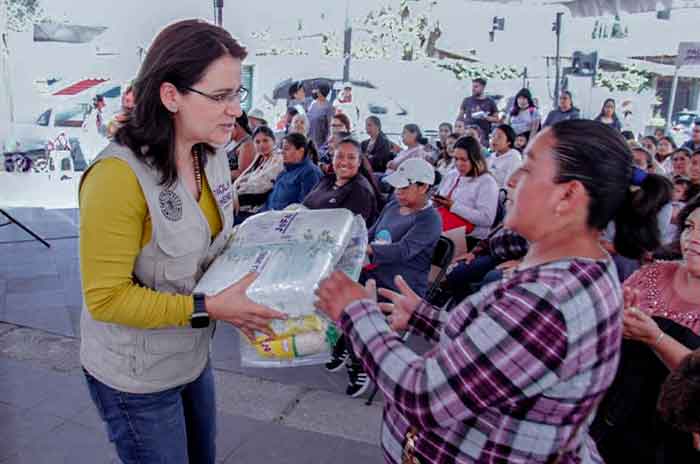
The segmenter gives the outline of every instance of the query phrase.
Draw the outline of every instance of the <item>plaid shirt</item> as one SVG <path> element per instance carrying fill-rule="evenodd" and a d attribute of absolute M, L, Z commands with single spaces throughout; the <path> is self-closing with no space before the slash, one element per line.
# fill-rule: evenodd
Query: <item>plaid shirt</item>
<path fill-rule="evenodd" d="M 402 343 L 399 335 L 390 329 L 376 304 L 365 299 L 349 305 L 341 318 L 341 325 L 368 374 L 376 381 L 386 400 L 381 441 L 387 462 L 399 464 L 407 430 L 417 428 L 416 455 L 422 463 L 551 463 L 564 447 L 559 464 L 602 462 L 587 432 L 598 402 L 613 380 L 617 368 L 621 338 L 622 293 L 613 260 L 568 259 L 517 271 L 512 278 L 488 286 L 453 309 L 446 321 L 441 321 L 438 310 L 422 302 L 409 322 L 413 329 L 438 343 L 434 348 L 420 357 Z"/>
<path fill-rule="evenodd" d="M 529 245 L 527 240 L 522 236 L 516 232 L 506 228 L 502 228 L 491 237 L 489 241 L 490 252 L 492 256 L 503 262 L 511 260 L 518 260 L 524 257 L 527 253 Z"/>

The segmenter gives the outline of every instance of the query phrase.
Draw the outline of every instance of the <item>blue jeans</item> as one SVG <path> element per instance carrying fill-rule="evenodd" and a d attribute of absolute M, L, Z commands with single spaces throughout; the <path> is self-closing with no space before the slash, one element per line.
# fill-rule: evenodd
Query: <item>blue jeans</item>
<path fill-rule="evenodd" d="M 453 295 L 455 301 L 460 302 L 468 296 L 475 290 L 475 286 L 480 283 L 484 277 L 498 265 L 498 261 L 490 255 L 483 255 L 475 258 L 469 263 L 458 263 L 455 267 L 446 277 L 446 279 L 443 283 L 443 288 Z"/>
<path fill-rule="evenodd" d="M 145 394 L 134 394 L 116 390 L 102 383 L 84 371 L 89 391 L 101 417 L 106 424 L 109 440 L 115 444 L 119 457 L 124 464 L 180 464 L 191 463 L 214 464 L 216 455 L 215 443 L 216 427 L 216 417 L 214 381 L 211 367 L 209 363 L 200 376 L 191 383 L 155 393 Z"/>

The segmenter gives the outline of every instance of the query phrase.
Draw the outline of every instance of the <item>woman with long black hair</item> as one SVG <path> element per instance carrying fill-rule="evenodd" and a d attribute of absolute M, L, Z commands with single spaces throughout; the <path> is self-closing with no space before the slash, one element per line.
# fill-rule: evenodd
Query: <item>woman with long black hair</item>
<path fill-rule="evenodd" d="M 379 293 L 393 302 L 380 306 L 372 300 L 373 290 L 364 288 L 341 273 L 334 273 L 319 286 L 317 307 L 338 323 L 369 377 L 376 382 L 386 399 L 381 440 L 386 462 L 469 462 L 590 463 L 601 462 L 587 428 L 617 369 L 622 333 L 623 297 L 614 264 L 597 239 L 609 221 L 615 219 L 620 237 L 619 252 L 635 256 L 658 247 L 658 228 L 639 203 L 660 177 L 649 174 L 637 189 L 631 189 L 637 183 L 630 150 L 618 132 L 590 120 L 572 120 L 559 123 L 540 132 L 527 148 L 512 207 L 508 212 L 504 225 L 526 238 L 530 244 L 526 257 L 510 276 L 467 298 L 444 318 L 439 311 L 422 300 L 398 277 L 399 293 L 379 289 Z M 401 341 L 400 330 L 418 331 L 437 344 L 426 353 L 419 355 Z"/>
<path fill-rule="evenodd" d="M 614 99 L 608 97 L 604 102 L 600 112 L 598 116 L 594 120 L 602 123 L 606 125 L 619 131 L 623 130 L 622 129 L 622 124 L 616 113 L 616 103 Z"/>
<path fill-rule="evenodd" d="M 516 95 L 514 99 L 512 108 L 509 115 L 508 123 L 514 130 L 516 135 L 524 135 L 530 140 L 540 128 L 541 124 L 541 116 L 528 88 L 522 88 Z"/>

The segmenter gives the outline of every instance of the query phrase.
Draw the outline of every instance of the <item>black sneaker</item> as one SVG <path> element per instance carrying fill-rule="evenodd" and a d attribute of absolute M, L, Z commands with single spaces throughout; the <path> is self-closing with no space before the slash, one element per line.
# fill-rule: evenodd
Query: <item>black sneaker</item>
<path fill-rule="evenodd" d="M 363 370 L 360 364 L 348 363 L 347 368 L 349 379 L 349 383 L 346 390 L 346 395 L 356 398 L 360 396 L 366 392 L 371 384 L 369 377 Z"/>
<path fill-rule="evenodd" d="M 349 356 L 349 353 L 347 349 L 338 350 L 334 349 L 331 355 L 331 359 L 325 364 L 325 369 L 330 372 L 336 372 L 341 369 L 344 365 Z"/>

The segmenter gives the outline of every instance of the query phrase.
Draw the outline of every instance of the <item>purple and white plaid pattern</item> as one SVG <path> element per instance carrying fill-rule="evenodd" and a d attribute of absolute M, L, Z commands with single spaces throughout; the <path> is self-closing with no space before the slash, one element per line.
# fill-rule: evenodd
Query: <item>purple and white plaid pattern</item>
<path fill-rule="evenodd" d="M 496 233 L 489 241 L 491 255 L 501 261 L 518 260 L 524 257 L 527 253 L 529 245 L 526 239 L 519 234 L 509 229 L 503 228 Z"/>
<path fill-rule="evenodd" d="M 438 310 L 422 302 L 411 320 L 412 329 L 437 342 L 436 346 L 421 357 L 403 344 L 399 335 L 390 329 L 376 304 L 367 300 L 352 303 L 341 317 L 341 326 L 368 373 L 381 389 L 386 401 L 381 441 L 387 462 L 400 464 L 405 435 L 410 426 L 419 430 L 416 445 L 417 456 L 422 463 L 547 463 L 555 459 L 562 448 L 567 447 L 560 457 L 560 464 L 602 462 L 586 430 L 594 415 L 597 402 L 612 382 L 617 367 L 621 340 L 622 294 L 613 261 L 573 259 L 554 262 L 516 272 L 510 279 L 491 285 L 462 302 L 442 321 Z M 578 436 L 569 441 L 578 427 Z"/>

